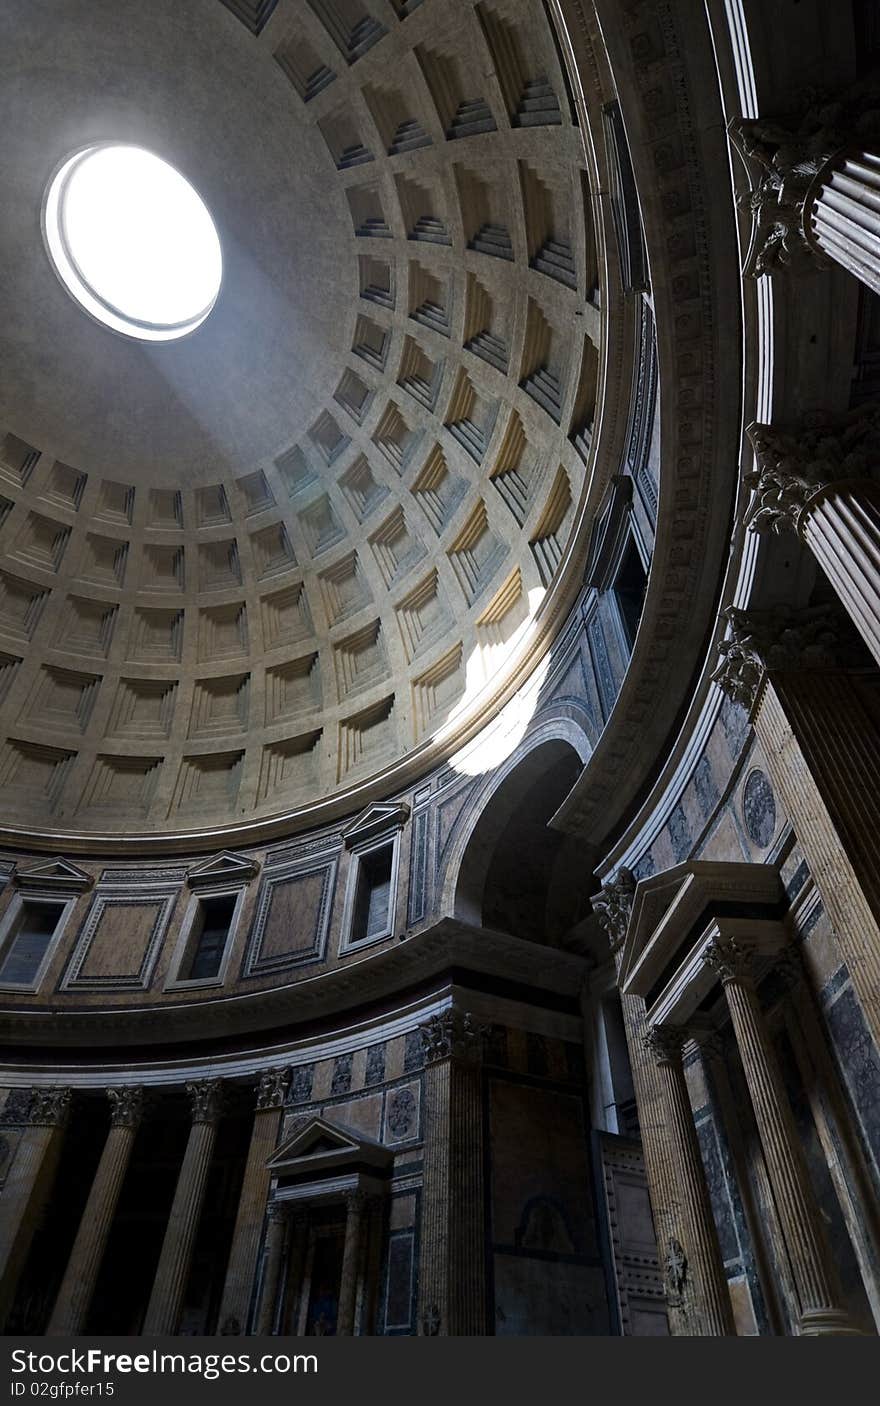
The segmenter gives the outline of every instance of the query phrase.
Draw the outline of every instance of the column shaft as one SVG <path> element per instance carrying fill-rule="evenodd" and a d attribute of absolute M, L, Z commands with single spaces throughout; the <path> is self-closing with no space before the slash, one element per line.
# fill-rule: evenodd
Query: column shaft
<path fill-rule="evenodd" d="M 799 520 L 799 529 L 818 562 L 837 592 L 843 605 L 875 660 L 880 666 L 880 485 L 871 480 L 833 484 L 809 502 Z"/>
<path fill-rule="evenodd" d="M 873 702 L 863 683 L 846 673 L 788 670 L 771 673 L 755 715 L 755 729 L 764 749 L 771 779 L 795 830 L 820 893 L 874 1040 L 880 1047 L 880 736 Z"/>
<path fill-rule="evenodd" d="M 219 1323 L 224 1332 L 247 1332 L 259 1255 L 261 1233 L 271 1177 L 266 1165 L 277 1143 L 287 1078 L 286 1071 L 269 1071 L 260 1081 L 255 1114 L 219 1314 Z"/>
<path fill-rule="evenodd" d="M 824 254 L 840 264 L 874 291 L 880 293 L 880 155 L 870 151 L 841 153 L 828 162 L 816 178 L 806 198 L 803 217 L 807 239 Z"/>
<path fill-rule="evenodd" d="M 786 1095 L 776 1056 L 751 978 L 742 973 L 743 962 L 739 953 L 730 958 L 719 946 L 717 962 L 729 964 L 722 971 L 722 979 L 782 1229 L 801 1312 L 801 1332 L 808 1335 L 848 1333 L 854 1331 L 843 1308 L 843 1300 L 794 1118 Z"/>
<path fill-rule="evenodd" d="M 263 1280 L 255 1328 L 258 1335 L 272 1335 L 275 1329 L 283 1254 L 288 1227 L 288 1219 L 285 1209 L 274 1204 L 269 1210 L 267 1228 Z"/>
<path fill-rule="evenodd" d="M 217 1130 L 219 1081 L 210 1081 L 208 1085 L 187 1086 L 194 1103 L 194 1118 L 178 1180 L 142 1332 L 146 1335 L 172 1335 L 176 1332 L 184 1298 Z"/>
<path fill-rule="evenodd" d="M 344 1247 L 339 1294 L 336 1335 L 355 1335 L 356 1314 L 367 1200 L 365 1193 L 355 1192 L 348 1196 Z"/>
<path fill-rule="evenodd" d="M 719 1336 L 736 1335 L 730 1295 L 725 1274 L 683 1067 L 680 1042 L 676 1048 L 667 1048 L 658 1061 L 668 1113 L 674 1163 L 681 1195 L 689 1274 L 693 1280 L 690 1297 L 692 1335 Z"/>
<path fill-rule="evenodd" d="M 644 1002 L 640 996 L 621 994 L 621 1003 L 633 1078 L 645 1166 L 661 1268 L 664 1270 L 670 1254 L 687 1240 L 687 1231 L 683 1221 L 681 1197 L 677 1181 L 660 1071 L 644 1046 L 647 1030 Z M 684 1299 L 678 1292 L 670 1292 L 667 1275 L 667 1308 L 670 1330 L 673 1335 L 692 1335 L 693 1329 Z"/>
<path fill-rule="evenodd" d="M 76 1335 L 83 1331 L 141 1116 L 141 1090 L 109 1091 L 114 1098 L 114 1120 L 109 1130 L 47 1330 L 49 1336 Z"/>
<path fill-rule="evenodd" d="M 423 1335 L 481 1336 L 486 1333 L 485 1251 L 481 1047 L 482 1033 L 460 1012 L 445 1012 L 423 1026 L 423 1040 L 428 1060 L 425 1082 L 425 1140 L 419 1285 L 419 1332 Z"/>
<path fill-rule="evenodd" d="M 0 1325 L 5 1324 L 43 1207 L 51 1191 L 59 1159 L 70 1101 L 70 1090 L 35 1090 L 29 1124 L 24 1127 L 0 1200 Z"/>

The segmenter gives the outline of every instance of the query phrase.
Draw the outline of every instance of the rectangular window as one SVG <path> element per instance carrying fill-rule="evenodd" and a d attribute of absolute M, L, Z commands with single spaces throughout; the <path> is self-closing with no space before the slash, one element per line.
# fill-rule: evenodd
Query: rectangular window
<path fill-rule="evenodd" d="M 11 935 L 5 946 L 5 951 L 0 962 L 0 984 L 31 985 L 36 981 L 39 970 L 54 936 L 64 909 L 62 904 L 32 900 L 23 902 L 13 925 Z"/>
<path fill-rule="evenodd" d="M 618 605 L 629 647 L 633 647 L 643 607 L 647 584 L 647 576 L 635 542 L 631 535 L 614 582 L 613 591 Z"/>
<path fill-rule="evenodd" d="M 237 893 L 200 899 L 188 945 L 188 959 L 184 963 L 180 976 L 182 980 L 196 980 L 216 978 L 220 971 L 237 901 Z"/>
<path fill-rule="evenodd" d="M 349 942 L 356 942 L 388 935 L 393 924 L 392 897 L 392 880 L 394 864 L 394 844 L 390 843 L 361 855 L 358 861 L 357 887 Z"/>

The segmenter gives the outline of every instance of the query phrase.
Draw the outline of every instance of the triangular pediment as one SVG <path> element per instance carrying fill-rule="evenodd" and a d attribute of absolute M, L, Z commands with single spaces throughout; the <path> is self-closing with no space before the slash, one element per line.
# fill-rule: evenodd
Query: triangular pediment
<path fill-rule="evenodd" d="M 69 891 L 81 891 L 91 886 L 94 881 L 92 876 L 71 862 L 59 856 L 52 858 L 16 871 L 15 878 L 16 884 L 22 887 L 61 889 Z"/>
<path fill-rule="evenodd" d="M 201 885 L 228 880 L 252 878 L 258 871 L 259 866 L 256 862 L 243 856 L 227 851 L 222 851 L 194 865 L 187 873 L 187 880 L 190 886 L 197 887 Z"/>
<path fill-rule="evenodd" d="M 393 1158 L 391 1151 L 373 1139 L 366 1138 L 351 1129 L 317 1116 L 310 1119 L 278 1145 L 266 1164 L 274 1176 L 333 1173 L 348 1165 L 383 1167 Z"/>
<path fill-rule="evenodd" d="M 410 816 L 410 807 L 403 803 L 374 803 L 367 807 L 343 832 L 343 840 L 348 848 L 364 840 L 401 829 Z"/>
<path fill-rule="evenodd" d="M 639 881 L 636 888 L 622 954 L 619 980 L 621 989 L 640 992 L 649 988 L 685 941 L 695 925 L 714 913 L 742 905 L 744 910 L 754 905 L 773 905 L 781 895 L 781 882 L 776 867 L 738 862 L 688 861 Z"/>

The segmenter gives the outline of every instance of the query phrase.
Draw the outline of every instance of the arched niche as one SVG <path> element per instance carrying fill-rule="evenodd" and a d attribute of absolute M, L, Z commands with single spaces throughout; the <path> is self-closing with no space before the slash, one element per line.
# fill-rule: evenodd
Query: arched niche
<path fill-rule="evenodd" d="M 571 742 L 557 736 L 542 739 L 496 779 L 494 788 L 475 805 L 478 816 L 463 844 L 463 850 L 454 881 L 453 911 L 459 919 L 537 942 L 560 945 L 565 933 L 588 912 L 589 868 L 577 854 L 574 840 L 549 827 L 549 822 L 570 791 L 583 766 L 583 760 Z"/>

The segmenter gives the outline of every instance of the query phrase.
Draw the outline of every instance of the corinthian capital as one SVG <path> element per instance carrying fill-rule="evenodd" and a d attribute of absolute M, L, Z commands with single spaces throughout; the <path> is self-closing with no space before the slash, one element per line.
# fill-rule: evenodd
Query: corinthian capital
<path fill-rule="evenodd" d="M 795 433 L 785 433 L 770 425 L 755 423 L 747 429 L 754 451 L 754 467 L 744 474 L 744 482 L 754 493 L 745 517 L 745 523 L 759 531 L 799 530 L 801 515 L 810 499 L 837 481 L 872 478 L 880 464 L 880 405 L 874 402 L 860 406 L 837 421 L 805 427 Z"/>
<path fill-rule="evenodd" d="M 67 1087 L 52 1087 L 48 1088 L 35 1088 L 32 1093 L 32 1099 L 28 1120 L 32 1125 L 45 1126 L 63 1126 L 69 1118 L 71 1107 L 71 1089 Z"/>
<path fill-rule="evenodd" d="M 264 1111 L 282 1107 L 290 1077 L 290 1070 L 285 1067 L 263 1071 L 258 1084 L 256 1106 L 257 1111 Z"/>
<path fill-rule="evenodd" d="M 108 1088 L 106 1092 L 111 1106 L 111 1125 L 115 1127 L 136 1127 L 142 1119 L 144 1108 L 144 1090 L 138 1086 L 124 1086 L 122 1087 Z"/>
<path fill-rule="evenodd" d="M 753 709 L 766 670 L 833 668 L 841 664 L 842 630 L 846 633 L 838 608 L 821 606 L 797 611 L 781 607 L 769 612 L 747 612 L 731 607 L 724 613 L 730 627 L 730 634 L 719 643 L 720 662 L 712 677 L 729 697 L 748 711 Z"/>
<path fill-rule="evenodd" d="M 683 1046 L 689 1037 L 687 1030 L 681 1027 L 654 1025 L 649 1029 L 644 1038 L 644 1047 L 658 1065 L 678 1063 L 681 1059 Z"/>
<path fill-rule="evenodd" d="M 749 984 L 753 979 L 754 951 L 750 946 L 739 942 L 734 938 L 714 940 L 708 946 L 704 954 L 704 962 L 717 974 L 723 985 L 734 983 Z"/>
<path fill-rule="evenodd" d="M 619 946 L 625 938 L 631 912 L 636 885 L 635 877 L 629 868 L 622 866 L 617 870 L 614 880 L 603 886 L 599 893 L 591 899 L 592 907 L 606 935 L 612 952 Z"/>
<path fill-rule="evenodd" d="M 478 1024 L 472 1015 L 451 1008 L 432 1017 L 419 1028 L 426 1065 L 446 1059 L 452 1059 L 467 1063 L 478 1063 L 482 1056 L 484 1042 L 489 1028 Z"/>
<path fill-rule="evenodd" d="M 739 199 L 740 207 L 752 216 L 752 235 L 743 273 L 755 277 L 782 269 L 796 270 L 825 263 L 810 235 L 804 211 L 812 186 L 826 165 L 846 147 L 874 146 L 880 133 L 880 95 L 873 74 L 842 93 L 830 94 L 814 88 L 803 94 L 796 113 L 784 118 L 732 119 L 728 126 L 729 138 L 742 157 L 750 179 L 751 190 Z"/>
<path fill-rule="evenodd" d="M 218 1079 L 208 1079 L 186 1083 L 186 1092 L 190 1099 L 193 1123 L 210 1123 L 219 1120 L 222 1110 L 222 1081 Z"/>

